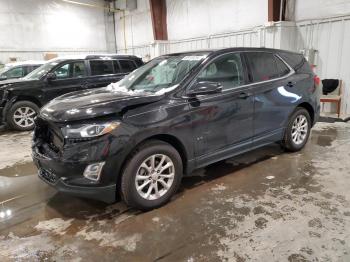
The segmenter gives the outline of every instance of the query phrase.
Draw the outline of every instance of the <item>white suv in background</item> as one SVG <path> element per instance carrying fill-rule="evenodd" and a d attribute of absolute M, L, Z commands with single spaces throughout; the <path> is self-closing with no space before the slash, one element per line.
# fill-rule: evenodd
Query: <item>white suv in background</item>
<path fill-rule="evenodd" d="M 37 68 L 46 62 L 47 61 L 22 61 L 20 62 L 8 63 L 4 67 L 0 69 L 0 81 L 6 80 L 9 79 L 20 78 L 25 76 L 35 69 Z"/>

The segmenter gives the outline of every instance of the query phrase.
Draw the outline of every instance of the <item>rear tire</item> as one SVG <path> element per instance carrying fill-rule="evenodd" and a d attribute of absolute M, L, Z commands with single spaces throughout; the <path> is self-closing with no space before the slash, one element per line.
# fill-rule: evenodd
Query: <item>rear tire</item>
<path fill-rule="evenodd" d="M 10 128 L 19 131 L 25 131 L 32 130 L 34 127 L 34 119 L 36 115 L 37 115 L 39 111 L 39 107 L 35 104 L 29 101 L 19 101 L 12 105 L 7 114 L 7 123 Z"/>
<path fill-rule="evenodd" d="M 311 119 L 309 114 L 307 110 L 303 108 L 298 107 L 290 117 L 289 120 L 282 143 L 282 147 L 289 151 L 294 152 L 301 150 L 307 142 L 310 134 L 311 126 Z"/>
<path fill-rule="evenodd" d="M 127 162 L 122 175 L 121 182 L 121 194 L 123 199 L 127 205 L 142 210 L 150 210 L 161 206 L 168 202 L 178 189 L 183 175 L 183 167 L 182 160 L 176 149 L 169 144 L 162 141 L 155 140 L 151 140 L 146 142 L 137 148 Z"/>

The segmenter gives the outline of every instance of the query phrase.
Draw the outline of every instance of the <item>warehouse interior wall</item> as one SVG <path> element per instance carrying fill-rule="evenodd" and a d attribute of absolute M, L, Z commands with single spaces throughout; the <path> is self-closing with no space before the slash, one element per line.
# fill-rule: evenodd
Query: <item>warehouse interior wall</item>
<path fill-rule="evenodd" d="M 7 62 L 10 57 L 16 57 L 20 60 L 31 59 L 43 59 L 43 53 L 47 52 L 51 52 L 60 54 L 86 52 L 107 52 L 107 47 L 105 21 L 105 14 L 104 10 L 71 4 L 60 0 L 27 0 L 23 1 L 17 0 L 0 0 L 0 62 Z M 103 0 L 87 0 L 83 2 L 101 6 L 105 5 Z"/>
<path fill-rule="evenodd" d="M 254 0 L 247 1 L 241 0 L 166 0 L 167 6 L 167 12 L 168 34 L 169 40 L 176 40 L 196 37 L 200 37 L 215 34 L 250 28 L 263 24 L 267 21 L 268 9 L 268 1 Z"/>
<path fill-rule="evenodd" d="M 121 53 L 128 53 L 128 48 L 135 46 L 147 47 L 149 45 L 153 42 L 153 33 L 151 16 L 150 5 L 149 0 L 137 0 L 137 9 L 133 10 L 127 10 L 115 13 L 116 27 L 116 35 L 118 51 Z"/>
<path fill-rule="evenodd" d="M 342 15 L 350 13 L 350 2 L 342 0 L 296 0 L 295 13 L 295 20 L 298 21 L 308 19 L 317 19 Z"/>

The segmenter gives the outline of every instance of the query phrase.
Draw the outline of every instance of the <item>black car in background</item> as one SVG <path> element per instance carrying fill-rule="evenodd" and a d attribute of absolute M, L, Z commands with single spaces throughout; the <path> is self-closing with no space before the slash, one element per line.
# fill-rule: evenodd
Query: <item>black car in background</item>
<path fill-rule="evenodd" d="M 259 48 L 233 48 L 221 50 L 171 54 L 155 58 L 120 81 L 105 88 L 68 94 L 55 99 L 42 108 L 36 120 L 33 141 L 33 158 L 39 170 L 39 177 L 60 191 L 110 202 L 115 201 L 118 193 L 128 205 L 142 209 L 156 208 L 167 202 L 179 187 L 183 175 L 191 174 L 193 170 L 274 142 L 280 142 L 286 150 L 295 151 L 301 150 L 307 142 L 312 127 L 318 119 L 320 107 L 319 98 L 321 90 L 319 80 L 302 54 L 280 50 Z"/>
<path fill-rule="evenodd" d="M 6 80 L 12 79 L 21 78 L 27 75 L 31 72 L 45 63 L 45 61 L 25 61 L 21 62 L 7 63 L 4 67 L 0 69 L 0 82 Z"/>
<path fill-rule="evenodd" d="M 0 81 L 0 124 L 7 124 L 10 128 L 21 131 L 34 129 L 34 118 L 41 107 L 51 100 L 66 93 L 76 91 L 107 86 L 110 83 L 118 81 L 144 63 L 139 57 L 127 55 L 88 55 L 82 56 L 55 58 L 33 71 L 23 78 L 4 81 Z"/>

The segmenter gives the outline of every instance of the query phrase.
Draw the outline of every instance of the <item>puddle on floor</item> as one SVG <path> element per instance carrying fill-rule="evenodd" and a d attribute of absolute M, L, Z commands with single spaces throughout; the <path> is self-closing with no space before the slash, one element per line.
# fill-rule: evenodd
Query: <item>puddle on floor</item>
<path fill-rule="evenodd" d="M 20 177 L 24 176 L 31 175 L 37 172 L 37 168 L 35 166 L 32 162 L 25 162 L 27 163 L 22 163 L 0 169 L 0 178 L 1 176 L 8 177 Z"/>

